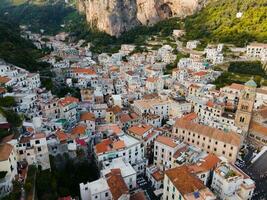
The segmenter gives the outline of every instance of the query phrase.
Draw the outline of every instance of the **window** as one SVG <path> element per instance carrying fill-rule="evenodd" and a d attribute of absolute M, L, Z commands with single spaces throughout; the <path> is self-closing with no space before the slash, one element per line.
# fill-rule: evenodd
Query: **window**
<path fill-rule="evenodd" d="M 39 147 L 37 149 L 39 153 L 41 151 L 41 147 Z"/>
<path fill-rule="evenodd" d="M 225 155 L 225 151 L 222 151 L 222 154 Z"/>
<path fill-rule="evenodd" d="M 108 192 L 106 192 L 105 195 L 105 197 L 108 197 Z"/>
<path fill-rule="evenodd" d="M 40 144 L 40 142 L 41 141 L 37 140 L 36 139 L 35 144 Z"/>

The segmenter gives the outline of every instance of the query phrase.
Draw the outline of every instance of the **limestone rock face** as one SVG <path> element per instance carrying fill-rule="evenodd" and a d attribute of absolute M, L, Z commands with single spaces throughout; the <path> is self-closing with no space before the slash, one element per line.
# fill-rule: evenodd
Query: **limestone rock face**
<path fill-rule="evenodd" d="M 100 30 L 114 36 L 118 36 L 122 33 L 129 30 L 134 27 L 141 24 L 146 25 L 151 25 L 159 21 L 167 18 L 176 16 L 179 17 L 185 17 L 193 14 L 204 6 L 207 0 L 78 0 L 77 6 L 79 11 L 85 13 L 87 20 L 91 25 L 96 27 Z"/>

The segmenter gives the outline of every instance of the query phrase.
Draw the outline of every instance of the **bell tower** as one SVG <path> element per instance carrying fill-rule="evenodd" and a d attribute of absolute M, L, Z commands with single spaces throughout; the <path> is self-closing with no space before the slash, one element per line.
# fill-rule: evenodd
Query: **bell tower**
<path fill-rule="evenodd" d="M 251 80 L 246 83 L 244 88 L 241 92 L 240 96 L 236 113 L 235 118 L 235 126 L 236 126 L 242 130 L 242 135 L 246 135 L 249 129 L 250 123 L 252 116 L 253 109 L 256 96 L 256 90 L 257 84 L 252 80 Z"/>

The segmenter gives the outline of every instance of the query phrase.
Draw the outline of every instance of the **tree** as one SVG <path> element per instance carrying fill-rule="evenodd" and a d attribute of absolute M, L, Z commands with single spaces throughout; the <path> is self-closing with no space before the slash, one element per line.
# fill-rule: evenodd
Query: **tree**
<path fill-rule="evenodd" d="M 13 184 L 13 188 L 10 194 L 2 198 L 2 200 L 16 200 L 20 199 L 21 195 L 21 190 L 22 184 L 18 181 L 13 181 L 12 184 Z"/>
<path fill-rule="evenodd" d="M 7 96 L 0 99 L 0 107 L 4 107 L 8 108 L 17 106 L 16 105 L 16 102 L 14 98 L 15 97 Z"/>

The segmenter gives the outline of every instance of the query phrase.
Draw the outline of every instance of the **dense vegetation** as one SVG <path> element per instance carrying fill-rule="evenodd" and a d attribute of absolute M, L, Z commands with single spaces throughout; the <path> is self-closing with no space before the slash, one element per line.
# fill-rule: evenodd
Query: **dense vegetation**
<path fill-rule="evenodd" d="M 7 2 L 0 5 L 0 13 L 4 16 L 2 16 L 5 20 L 9 21 L 14 22 L 21 25 L 28 25 L 30 30 L 37 32 L 40 32 L 40 29 L 44 30 L 46 34 L 54 34 L 60 31 L 64 25 L 66 21 L 67 16 L 76 11 L 75 9 L 67 5 L 61 1 L 52 4 L 47 1 L 41 5 L 39 5 L 42 1 L 38 1 L 34 0 L 35 3 L 28 3 L 25 1 L 20 2 L 20 4 Z"/>
<path fill-rule="evenodd" d="M 41 57 L 43 55 L 41 51 L 37 50 L 31 42 L 24 39 L 20 37 L 20 32 L 18 26 L 15 24 L 9 23 L 4 21 L 0 19 L 0 58 L 10 63 L 26 69 L 33 72 L 34 71 L 40 70 L 48 66 L 43 63 L 41 63 L 37 62 L 37 59 Z"/>
<path fill-rule="evenodd" d="M 79 196 L 79 184 L 82 182 L 92 181 L 98 179 L 98 172 L 96 167 L 92 164 L 85 160 L 83 161 L 75 162 L 69 158 L 66 153 L 61 159 L 56 158 L 60 160 L 60 166 L 57 165 L 54 157 L 50 157 L 51 167 L 52 170 L 39 171 L 37 175 L 36 186 L 38 199 L 43 200 L 49 199 L 53 200 L 54 199 L 58 199 L 58 197 L 63 197 L 71 195 L 72 197 Z"/>
<path fill-rule="evenodd" d="M 229 72 L 240 73 L 251 75 L 257 75 L 261 76 L 266 77 L 266 73 L 263 68 L 262 63 L 259 61 L 250 61 L 248 62 L 231 62 L 228 69 Z"/>
<path fill-rule="evenodd" d="M 122 34 L 119 38 L 112 37 L 105 33 L 96 30 L 96 29 L 89 27 L 86 21 L 84 16 L 80 15 L 78 13 L 74 13 L 69 16 L 69 22 L 66 28 L 67 31 L 72 32 L 73 36 L 77 39 L 84 39 L 88 42 L 91 42 L 92 46 L 92 51 L 96 53 L 107 52 L 117 52 L 121 44 L 135 44 L 139 47 L 145 44 L 146 40 L 153 36 L 158 35 L 162 37 L 169 37 L 172 33 L 173 29 L 179 29 L 181 26 L 179 20 L 176 18 L 169 19 L 158 23 L 153 26 L 139 26 L 127 32 Z"/>
<path fill-rule="evenodd" d="M 185 22 L 185 26 L 187 33 L 187 39 L 201 39 L 207 42 L 211 41 L 218 42 L 231 43 L 235 44 L 239 46 L 243 46 L 249 42 L 256 40 L 262 42 L 267 42 L 267 7 L 266 0 L 212 0 L 203 10 L 191 17 L 186 18 Z M 244 14 L 241 18 L 237 18 L 236 15 L 239 11 Z"/>
<path fill-rule="evenodd" d="M 253 77 L 254 81 L 256 82 L 258 86 L 264 85 L 265 87 L 267 84 L 267 77 L 266 73 L 263 68 L 262 63 L 259 61 L 242 61 L 238 62 L 230 62 L 227 71 L 224 71 L 220 77 L 212 83 L 214 84 L 219 88 L 229 85 L 233 83 L 238 83 L 243 84 L 248 81 Z M 218 66 L 213 69 L 217 70 L 221 70 Z"/>

